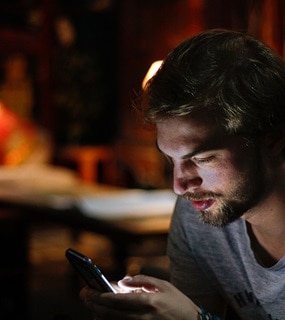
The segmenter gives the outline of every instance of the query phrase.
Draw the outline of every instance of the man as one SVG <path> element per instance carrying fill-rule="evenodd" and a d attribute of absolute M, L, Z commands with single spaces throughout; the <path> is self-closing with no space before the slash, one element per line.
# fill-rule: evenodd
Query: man
<path fill-rule="evenodd" d="M 87 305 L 93 310 L 96 319 L 169 319 L 182 320 L 211 319 L 211 313 L 223 319 L 231 308 L 239 319 L 247 320 L 264 319 L 285 320 L 285 314 L 285 153 L 285 63 L 265 45 L 245 34 L 226 30 L 211 30 L 186 40 L 170 53 L 157 73 L 149 82 L 141 102 L 146 108 L 146 117 L 155 123 L 157 130 L 157 146 L 173 165 L 173 189 L 179 195 L 170 230 L 168 252 L 171 262 L 171 283 L 141 275 L 124 279 L 119 284 L 129 288 L 140 287 L 142 292 L 119 294 L 101 293 L 86 288 L 80 293 Z M 234 315 L 226 316 L 234 320 Z"/>

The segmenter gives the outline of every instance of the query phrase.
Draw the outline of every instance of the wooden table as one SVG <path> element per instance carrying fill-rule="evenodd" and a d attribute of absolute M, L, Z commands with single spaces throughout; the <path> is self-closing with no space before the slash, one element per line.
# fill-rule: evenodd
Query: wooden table
<path fill-rule="evenodd" d="M 64 190 L 57 190 L 53 191 L 49 189 L 35 188 L 21 186 L 0 184 L 0 215 L 1 227 L 7 237 L 1 242 L 2 252 L 6 252 L 8 259 L 11 263 L 6 265 L 0 262 L 0 269 L 4 279 L 7 278 L 6 285 L 2 285 L 3 298 L 0 293 L 0 299 L 6 299 L 10 297 L 21 310 L 21 318 L 25 320 L 25 302 L 24 298 L 27 293 L 28 254 L 29 228 L 31 224 L 50 222 L 54 222 L 68 227 L 72 230 L 76 232 L 87 230 L 95 233 L 104 235 L 110 239 L 113 245 L 114 251 L 114 257 L 117 264 L 117 277 L 125 276 L 126 268 L 125 261 L 131 255 L 134 245 L 139 244 L 147 239 L 151 241 L 161 241 L 165 243 L 167 238 L 171 215 L 172 208 L 165 214 L 134 217 L 125 217 L 121 219 L 105 219 L 101 217 L 93 217 L 84 213 L 78 204 L 79 197 L 90 197 L 95 196 L 99 199 L 113 192 L 118 192 L 117 188 L 109 186 L 95 185 L 88 185 L 85 183 L 78 183 Z M 18 283 L 18 289 L 14 290 L 11 282 Z M 12 234 L 9 230 L 14 230 Z M 17 291 L 21 295 L 16 295 Z"/>
<path fill-rule="evenodd" d="M 130 237 L 167 234 L 173 207 L 167 208 L 165 212 L 157 211 L 158 206 L 155 207 L 155 212 L 146 212 L 145 216 L 140 212 L 145 208 L 141 208 L 138 215 L 133 208 L 134 214 L 129 213 L 113 217 L 105 217 L 101 214 L 97 215 L 84 214 L 83 210 L 78 204 L 81 198 L 85 197 L 90 198 L 94 197 L 94 201 L 105 199 L 106 202 L 110 201 L 114 202 L 116 197 L 128 197 L 129 193 L 134 194 L 139 193 L 146 194 L 159 194 L 162 190 L 156 190 L 148 191 L 144 190 L 126 189 L 103 185 L 86 185 L 85 183 L 74 186 L 65 192 L 51 191 L 42 191 L 38 189 L 30 189 L 22 190 L 12 189 L 0 186 L 0 202 L 1 206 L 17 209 L 24 212 L 23 216 L 27 219 L 37 220 L 50 219 L 65 222 L 70 225 L 77 224 L 89 230 L 93 230 L 100 233 L 104 233 L 115 230 L 119 233 Z M 175 195 L 168 202 L 174 205 L 175 201 Z M 166 190 L 161 192 L 168 194 L 172 191 Z M 152 210 L 151 204 L 146 209 Z"/>
<path fill-rule="evenodd" d="M 79 204 L 81 200 L 86 198 L 95 202 L 104 199 L 107 203 L 107 215 L 112 200 L 114 208 L 114 201 L 131 193 L 132 197 L 138 191 L 134 190 L 119 189 L 115 187 L 100 185 L 88 185 L 85 183 L 78 183 L 67 189 L 63 190 L 44 190 L 40 188 L 21 188 L 0 187 L 0 204 L 3 209 L 16 213 L 26 224 L 49 221 L 60 223 L 77 231 L 86 230 L 107 236 L 112 242 L 115 249 L 116 258 L 119 266 L 118 273 L 122 275 L 125 271 L 125 260 L 130 254 L 130 249 L 135 243 L 139 243 L 147 238 L 155 240 L 162 239 L 166 242 L 171 216 L 175 200 L 173 195 L 173 205 L 165 208 L 165 212 L 157 212 L 157 205 L 155 213 L 151 214 L 152 205 L 147 206 L 145 210 L 146 214 L 142 214 L 144 208 L 142 203 L 138 209 L 133 208 L 134 214 L 120 215 L 113 218 L 108 217 L 101 214 L 95 215 L 85 212 Z M 153 191 L 142 191 L 138 190 L 139 194 L 143 192 L 152 194 Z M 139 215 L 134 212 L 140 210 Z"/>

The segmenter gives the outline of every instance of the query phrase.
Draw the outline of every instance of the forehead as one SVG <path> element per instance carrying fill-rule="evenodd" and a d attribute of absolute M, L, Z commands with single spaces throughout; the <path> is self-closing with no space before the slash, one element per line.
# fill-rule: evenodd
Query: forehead
<path fill-rule="evenodd" d="M 205 144 L 210 144 L 217 143 L 217 139 L 220 140 L 219 136 L 220 137 L 225 134 L 217 125 L 214 120 L 207 116 L 198 118 L 191 116 L 183 116 L 179 117 L 175 117 L 164 119 L 156 123 L 157 131 L 157 143 L 159 148 L 163 150 L 169 146 L 177 146 L 184 145 L 193 146 L 193 148 L 198 145 Z"/>

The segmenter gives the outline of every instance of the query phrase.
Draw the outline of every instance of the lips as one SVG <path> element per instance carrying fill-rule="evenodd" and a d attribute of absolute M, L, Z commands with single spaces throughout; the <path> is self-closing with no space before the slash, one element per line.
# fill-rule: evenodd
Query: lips
<path fill-rule="evenodd" d="M 209 209 L 207 208 L 211 207 L 214 202 L 214 199 L 208 199 L 204 200 L 196 201 L 191 201 L 192 206 L 197 210 L 201 211 L 204 210 Z"/>

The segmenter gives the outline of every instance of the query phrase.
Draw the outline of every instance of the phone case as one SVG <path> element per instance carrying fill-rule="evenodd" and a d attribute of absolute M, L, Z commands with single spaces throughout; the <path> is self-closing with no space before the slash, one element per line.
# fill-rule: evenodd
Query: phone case
<path fill-rule="evenodd" d="M 110 292 L 117 293 L 111 284 L 106 278 L 98 267 L 94 264 L 90 258 L 70 248 L 66 250 L 65 255 L 68 260 L 74 268 L 82 277 L 89 287 L 94 288 L 98 288 L 98 284 L 105 292 Z"/>

